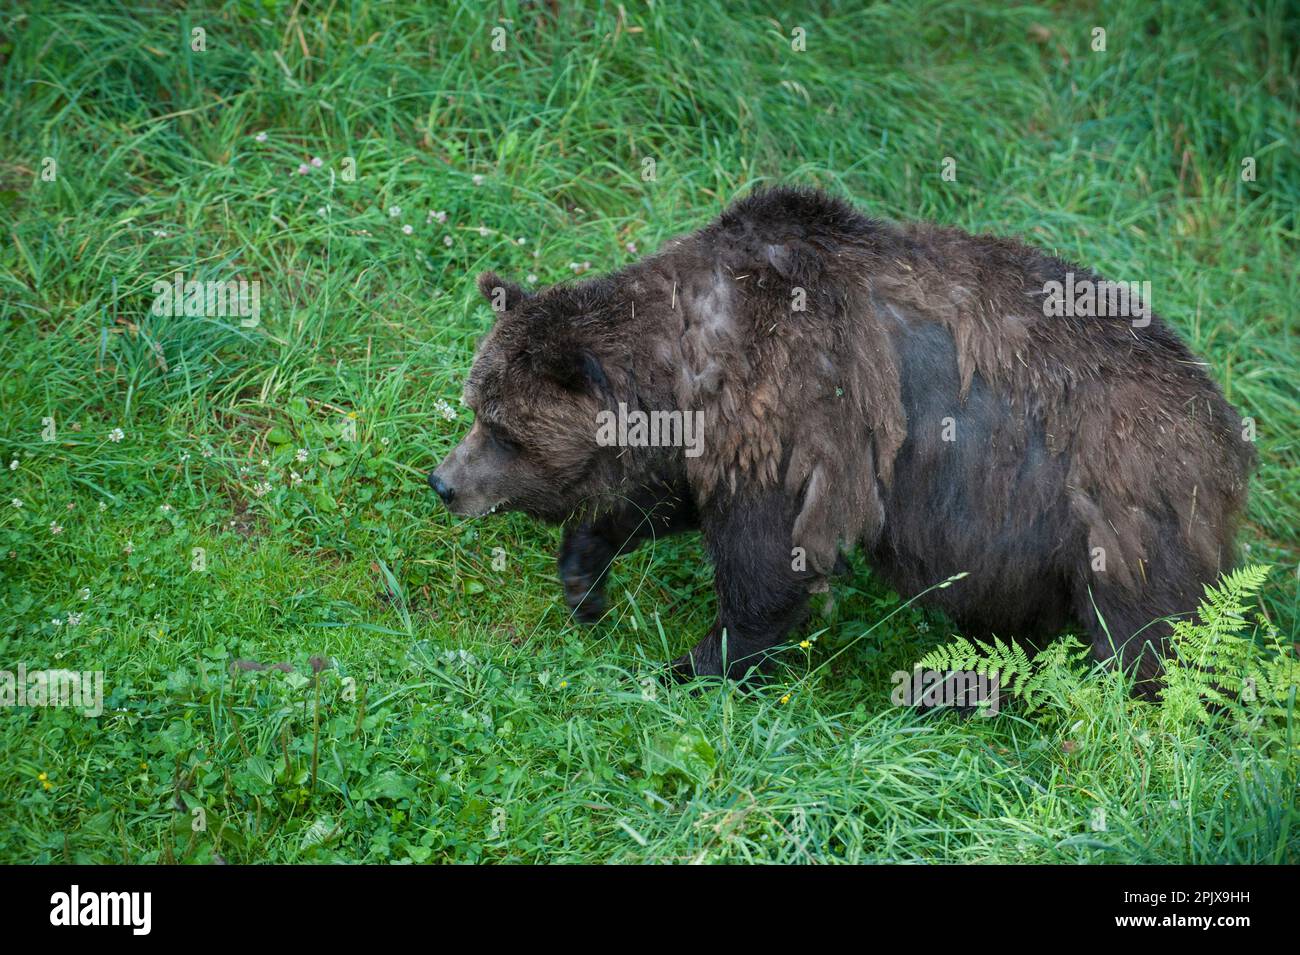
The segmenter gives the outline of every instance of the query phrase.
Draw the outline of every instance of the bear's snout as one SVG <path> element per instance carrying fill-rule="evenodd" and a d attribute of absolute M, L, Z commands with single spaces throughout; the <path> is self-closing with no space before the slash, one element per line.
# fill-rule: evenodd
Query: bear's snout
<path fill-rule="evenodd" d="M 429 474 L 428 482 L 449 512 L 458 516 L 477 517 L 495 510 L 508 496 L 508 470 L 502 462 L 478 453 L 468 440 L 462 442 Z"/>
<path fill-rule="evenodd" d="M 450 505 L 455 497 L 455 490 L 444 481 L 436 471 L 430 473 L 428 480 L 431 487 L 445 504 Z"/>

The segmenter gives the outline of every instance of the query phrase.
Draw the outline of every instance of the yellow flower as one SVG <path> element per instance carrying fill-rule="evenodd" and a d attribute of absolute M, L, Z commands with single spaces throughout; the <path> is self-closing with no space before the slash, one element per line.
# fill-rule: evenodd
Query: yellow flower
<path fill-rule="evenodd" d="M 798 645 L 803 649 L 807 650 L 811 647 L 811 643 L 809 640 L 805 639 Z"/>
<path fill-rule="evenodd" d="M 52 784 L 45 780 L 42 784 L 44 789 L 47 791 L 52 789 Z"/>
<path fill-rule="evenodd" d="M 568 684 L 568 680 L 562 680 L 558 685 L 560 689 L 567 688 Z"/>
<path fill-rule="evenodd" d="M 790 698 L 790 694 L 787 693 L 780 698 L 780 703 L 785 704 L 789 702 Z"/>
<path fill-rule="evenodd" d="M 43 782 L 47 780 L 47 773 L 42 772 L 38 774 L 38 780 Z"/>

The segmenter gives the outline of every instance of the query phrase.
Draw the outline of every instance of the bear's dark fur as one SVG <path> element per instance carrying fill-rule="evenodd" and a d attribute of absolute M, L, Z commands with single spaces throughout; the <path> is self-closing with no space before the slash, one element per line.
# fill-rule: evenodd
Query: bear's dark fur
<path fill-rule="evenodd" d="M 455 513 L 476 514 L 501 506 L 565 525 L 559 565 L 569 604 L 585 619 L 600 613 L 602 582 L 612 559 L 649 537 L 699 527 L 715 566 L 719 619 L 678 669 L 740 676 L 801 622 L 809 590 L 822 589 L 841 549 L 860 545 L 874 570 L 903 595 L 912 595 L 963 571 L 969 575 L 927 596 L 970 633 L 1036 638 L 1075 622 L 1088 632 L 1098 658 L 1120 657 L 1145 682 L 1156 678 L 1168 626 L 1160 618 L 1192 611 L 1204 587 L 1228 566 L 1254 455 L 1238 417 L 1199 362 L 1159 317 L 1047 317 L 1043 304 L 1050 283 L 1099 277 L 1013 240 L 924 225 L 893 226 L 863 216 L 846 203 L 815 191 L 779 188 L 744 197 L 704 228 L 609 276 L 530 293 L 487 272 L 478 284 L 501 314 L 478 351 L 463 397 L 478 417 L 470 433 L 429 478 Z M 597 442 L 597 414 L 623 404 L 628 410 L 700 412 L 703 452 L 690 457 L 682 447 L 607 447 Z"/>

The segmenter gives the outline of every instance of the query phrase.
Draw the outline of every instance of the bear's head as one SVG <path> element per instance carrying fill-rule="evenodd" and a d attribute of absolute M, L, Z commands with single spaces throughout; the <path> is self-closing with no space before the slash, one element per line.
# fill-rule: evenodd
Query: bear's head
<path fill-rule="evenodd" d="M 601 353 L 608 344 L 608 292 L 599 281 L 578 286 L 556 286 L 534 294 L 490 271 L 479 276 L 478 287 L 497 315 L 494 326 L 479 345 L 461 399 L 475 414 L 474 426 L 429 476 L 429 482 L 453 514 L 474 517 L 494 511 L 516 510 L 556 523 L 592 502 L 611 482 L 609 449 L 597 445 L 596 417 L 611 401 Z"/>

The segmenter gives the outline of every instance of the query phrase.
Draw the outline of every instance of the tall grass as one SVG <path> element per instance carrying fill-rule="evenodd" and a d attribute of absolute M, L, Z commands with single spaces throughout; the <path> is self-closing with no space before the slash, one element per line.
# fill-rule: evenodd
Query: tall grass
<path fill-rule="evenodd" d="M 660 542 L 618 564 L 610 617 L 593 631 L 570 624 L 551 576 L 555 534 L 518 517 L 471 523 L 448 520 L 422 479 L 469 423 L 455 400 L 475 342 L 491 321 L 471 282 L 487 266 L 543 284 L 616 266 L 711 217 L 729 198 L 762 181 L 810 182 L 849 196 L 876 215 L 1016 235 L 1117 278 L 1152 281 L 1156 307 L 1208 361 L 1232 402 L 1257 423 L 1261 461 L 1242 538 L 1253 559 L 1278 566 L 1262 606 L 1295 639 L 1300 471 L 1297 329 L 1297 12 L 1285 3 L 1118 2 L 1085 9 L 952 2 L 775 9 L 760 3 L 513 4 L 240 1 L 208 5 L 43 2 L 0 6 L 0 455 L 0 587 L 0 665 L 105 670 L 107 712 L 94 720 L 53 708 L 0 713 L 0 858 L 7 861 L 610 860 L 1295 862 L 1295 765 L 1255 758 L 1249 742 L 1195 727 L 1167 735 L 1115 679 L 1097 674 L 1047 723 L 1010 709 L 992 720 L 925 715 L 889 705 L 890 677 L 947 635 L 949 623 L 907 606 L 863 572 L 841 590 L 810 649 L 788 649 L 789 668 L 759 690 L 667 691 L 652 680 L 653 664 L 694 644 L 712 617 L 711 578 L 695 539 Z M 260 280 L 262 322 L 153 315 L 154 282 L 185 278 Z M 290 663 L 294 673 L 232 669 L 233 660 Z"/>

